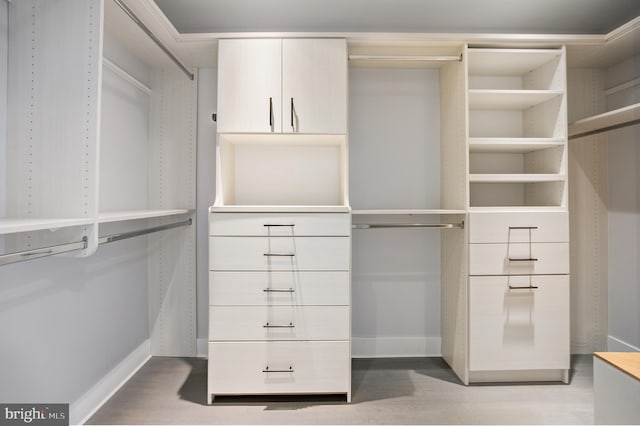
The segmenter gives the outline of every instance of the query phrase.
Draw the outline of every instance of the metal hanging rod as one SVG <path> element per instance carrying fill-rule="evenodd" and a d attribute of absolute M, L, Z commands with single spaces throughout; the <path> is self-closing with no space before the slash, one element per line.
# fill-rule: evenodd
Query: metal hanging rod
<path fill-rule="evenodd" d="M 160 47 L 160 48 L 181 70 L 190 80 L 194 80 L 194 74 L 189 71 L 189 70 L 153 33 L 122 1 L 123 0 L 113 0 L 149 37 Z"/>
<path fill-rule="evenodd" d="M 189 226 L 193 223 L 191 218 L 184 221 L 163 225 L 153 227 L 140 230 L 133 231 L 109 235 L 107 236 L 99 237 L 98 244 L 104 244 L 122 240 L 152 233 L 175 228 L 185 226 Z"/>
<path fill-rule="evenodd" d="M 349 60 L 361 60 L 384 61 L 403 61 L 426 62 L 437 62 L 458 61 L 462 61 L 462 55 L 349 55 Z"/>
<path fill-rule="evenodd" d="M 352 229 L 371 229 L 394 228 L 428 228 L 451 229 L 464 229 L 464 221 L 459 223 L 450 223 L 428 224 L 417 223 L 415 224 L 356 224 L 352 225 Z"/>
<path fill-rule="evenodd" d="M 69 252 L 86 249 L 88 245 L 87 237 L 85 237 L 80 241 L 57 245 L 35 249 L 1 255 L 0 256 L 0 266 L 39 258 L 46 257 Z"/>
<path fill-rule="evenodd" d="M 627 121 L 626 122 L 603 127 L 596 129 L 580 133 L 573 134 L 568 137 L 569 140 L 580 138 L 597 134 L 630 126 L 640 124 L 640 119 L 633 120 Z"/>

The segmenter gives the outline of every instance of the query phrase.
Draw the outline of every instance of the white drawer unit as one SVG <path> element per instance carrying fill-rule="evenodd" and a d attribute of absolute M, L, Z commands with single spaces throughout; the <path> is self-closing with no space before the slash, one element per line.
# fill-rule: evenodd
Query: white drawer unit
<path fill-rule="evenodd" d="M 348 306 L 211 306 L 209 310 L 209 341 L 232 341 L 281 340 L 348 340 L 350 332 L 349 321 L 350 312 Z"/>
<path fill-rule="evenodd" d="M 531 370 L 570 369 L 569 347 L 570 343 L 569 328 L 569 275 L 555 276 L 513 277 L 502 276 L 486 277 L 471 277 L 470 282 L 470 314 L 469 318 L 470 334 L 470 350 L 469 367 L 471 371 Z"/>
<path fill-rule="evenodd" d="M 225 236 L 283 236 L 287 237 L 300 236 L 349 236 L 351 232 L 350 214 L 338 213 L 217 213 L 210 213 L 210 235 Z"/>
<path fill-rule="evenodd" d="M 208 379 L 209 394 L 218 395 L 273 394 L 337 393 L 350 393 L 350 350 L 348 341 L 312 341 L 290 342 L 209 342 Z"/>
<path fill-rule="evenodd" d="M 233 271 L 253 270 L 260 271 L 294 270 L 298 271 L 311 270 L 319 270 L 348 271 L 350 264 L 350 237 L 233 237 L 221 236 L 210 238 L 210 266 L 212 270 Z"/>
<path fill-rule="evenodd" d="M 469 259 L 469 272 L 471 276 L 484 275 L 521 275 L 544 274 L 569 274 L 569 243 L 524 243 L 504 244 L 470 244 Z"/>
<path fill-rule="evenodd" d="M 346 306 L 350 304 L 350 293 L 349 289 L 350 275 L 348 271 L 325 271 L 321 272 L 313 271 L 210 271 L 210 286 L 209 297 L 210 305 L 225 306 L 251 305 L 255 306 L 280 305 L 290 306 L 303 305 L 341 305 Z"/>
<path fill-rule="evenodd" d="M 469 213 L 469 243 L 524 243 L 569 242 L 569 229 L 568 212 L 493 212 L 489 213 L 481 212 Z"/>
<path fill-rule="evenodd" d="M 301 213 L 288 211 L 263 213 L 251 212 L 214 212 L 210 214 L 209 245 L 209 399 L 222 394 L 255 394 L 344 393 L 350 402 L 350 370 L 351 294 L 350 290 L 351 220 L 349 213 Z"/>

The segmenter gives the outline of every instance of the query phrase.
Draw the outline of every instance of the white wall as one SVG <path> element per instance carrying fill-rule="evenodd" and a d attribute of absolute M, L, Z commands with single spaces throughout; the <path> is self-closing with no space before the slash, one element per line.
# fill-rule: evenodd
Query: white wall
<path fill-rule="evenodd" d="M 440 196 L 439 74 L 437 69 L 397 69 L 351 68 L 349 76 L 349 111 L 350 201 L 353 209 L 438 208 Z M 384 229 L 380 230 L 353 230 L 353 273 L 352 277 L 353 323 L 353 356 L 403 356 L 440 355 L 440 231 L 431 230 Z M 411 222 L 426 219 L 404 217 Z"/>
<path fill-rule="evenodd" d="M 217 69 L 199 69 L 198 99 L 197 160 L 197 227 L 198 231 L 196 244 L 197 248 L 197 334 L 199 341 L 208 340 L 208 304 L 209 297 L 208 285 L 209 281 L 208 272 L 209 268 L 208 241 L 208 207 L 214 203 L 215 195 L 215 165 L 216 123 L 212 121 L 212 114 L 216 111 L 217 97 Z M 206 355 L 207 347 L 199 348 L 200 355 Z"/>
<path fill-rule="evenodd" d="M 138 238 L 101 246 L 96 254 L 87 258 L 46 258 L 0 267 L 0 378 L 0 400 L 6 403 L 43 402 L 74 403 L 148 338 L 147 309 L 147 251 L 145 238 Z M 74 415 L 74 404 L 70 408 Z"/>
<path fill-rule="evenodd" d="M 4 217 L 6 213 L 6 149 L 7 127 L 7 98 L 8 38 L 8 3 L 4 2 L 0 2 L 0 218 Z M 0 236 L 0 252 L 4 252 L 4 237 Z"/>

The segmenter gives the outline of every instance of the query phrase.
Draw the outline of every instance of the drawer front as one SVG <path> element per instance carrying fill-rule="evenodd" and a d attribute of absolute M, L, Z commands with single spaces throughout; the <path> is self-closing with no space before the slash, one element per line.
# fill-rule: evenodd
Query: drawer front
<path fill-rule="evenodd" d="M 569 242 L 569 221 L 567 212 L 523 212 L 501 213 L 469 213 L 469 243 L 496 243 L 519 242 Z"/>
<path fill-rule="evenodd" d="M 261 213 L 210 213 L 210 235 L 227 236 L 241 235 L 248 236 L 351 236 L 351 219 L 349 213 Z"/>
<path fill-rule="evenodd" d="M 350 274 L 346 271 L 326 271 L 322 272 L 310 271 L 230 271 L 210 271 L 209 305 L 254 305 L 258 306 L 275 305 L 350 305 Z"/>
<path fill-rule="evenodd" d="M 348 306 L 242 306 L 209 306 L 209 340 L 216 341 L 275 340 L 349 340 L 350 311 Z"/>
<path fill-rule="evenodd" d="M 543 274 L 569 274 L 569 243 L 544 243 L 526 244 L 520 243 L 518 244 L 470 244 L 469 275 L 503 275 L 507 274 L 516 275 Z"/>
<path fill-rule="evenodd" d="M 248 270 L 265 271 L 286 270 L 337 270 L 348 271 L 350 264 L 350 237 L 344 237 L 240 237 L 221 237 L 210 237 L 210 270 L 237 271 Z"/>
<path fill-rule="evenodd" d="M 471 371 L 486 371 L 536 369 L 568 369 L 570 365 L 570 341 L 569 276 L 537 276 L 535 277 L 470 277 L 470 329 L 469 333 L 470 351 L 469 367 Z M 509 289 L 509 285 L 514 286 L 536 286 L 536 289 Z"/>
<path fill-rule="evenodd" d="M 208 375 L 208 394 L 285 394 L 308 393 L 346 393 L 350 391 L 350 351 L 349 342 L 209 342 Z"/>

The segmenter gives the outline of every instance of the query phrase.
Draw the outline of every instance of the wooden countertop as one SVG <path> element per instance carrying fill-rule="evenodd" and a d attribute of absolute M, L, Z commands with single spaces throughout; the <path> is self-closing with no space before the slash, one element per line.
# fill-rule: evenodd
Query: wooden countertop
<path fill-rule="evenodd" d="M 640 352 L 595 352 L 594 355 L 599 358 L 640 381 Z"/>

